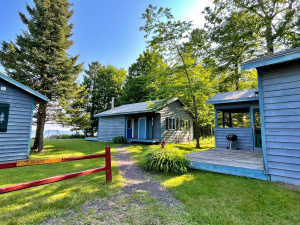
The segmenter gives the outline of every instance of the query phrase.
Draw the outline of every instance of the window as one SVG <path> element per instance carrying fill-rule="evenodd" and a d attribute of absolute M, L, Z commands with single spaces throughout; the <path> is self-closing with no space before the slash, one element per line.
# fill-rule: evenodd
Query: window
<path fill-rule="evenodd" d="M 9 111 L 9 104 L 0 103 L 0 132 L 6 132 L 7 130 L 8 119 Z"/>
<path fill-rule="evenodd" d="M 181 126 L 181 130 L 188 130 L 189 128 L 189 120 L 180 120 L 181 124 L 180 122 Z"/>
<path fill-rule="evenodd" d="M 174 118 L 168 118 L 169 122 L 169 130 L 175 130 L 176 128 L 176 119 Z"/>
<path fill-rule="evenodd" d="M 218 110 L 217 113 L 217 119 L 218 127 L 227 128 L 231 127 L 234 128 L 250 128 L 250 115 L 249 108 L 242 108 L 238 109 L 226 109 Z"/>
<path fill-rule="evenodd" d="M 127 119 L 127 129 L 131 129 L 132 127 L 132 120 L 131 119 Z"/>

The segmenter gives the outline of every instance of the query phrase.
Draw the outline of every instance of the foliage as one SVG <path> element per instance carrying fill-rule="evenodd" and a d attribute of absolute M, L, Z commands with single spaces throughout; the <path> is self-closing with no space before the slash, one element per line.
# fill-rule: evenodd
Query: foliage
<path fill-rule="evenodd" d="M 142 166 L 147 170 L 168 173 L 186 173 L 190 162 L 186 159 L 184 154 L 176 148 L 166 145 L 167 146 L 163 149 L 162 149 L 158 147 L 154 147 L 147 151 L 143 156 L 143 162 Z"/>
<path fill-rule="evenodd" d="M 64 125 L 70 126 L 73 130 L 82 130 L 88 127 L 89 127 L 89 122 L 90 114 L 86 112 L 85 108 L 88 103 L 88 99 L 86 98 L 85 98 L 87 94 L 87 90 L 85 86 L 79 85 L 78 83 L 74 83 L 73 88 L 72 86 L 72 91 L 67 94 L 66 94 L 64 98 L 60 98 L 59 101 L 60 110 L 56 112 L 54 118 L 56 118 L 56 121 L 61 123 Z"/>
<path fill-rule="evenodd" d="M 118 144 L 125 144 L 127 142 L 126 138 L 122 136 L 117 136 L 119 137 L 115 137 L 112 139 L 113 143 Z"/>
<path fill-rule="evenodd" d="M 7 74 L 12 78 L 26 85 L 44 95 L 48 98 L 49 102 L 55 102 L 64 98 L 73 90 L 74 84 L 78 76 L 78 73 L 82 71 L 82 64 L 76 64 L 79 55 L 72 57 L 66 51 L 72 46 L 73 42 L 70 38 L 72 37 L 72 32 L 73 24 L 68 22 L 75 11 L 70 10 L 71 4 L 66 0 L 34 0 L 34 7 L 28 6 L 26 7 L 28 15 L 19 12 L 22 22 L 26 25 L 27 29 L 22 31 L 22 34 L 16 36 L 16 41 L 2 42 L 2 48 L 0 51 L 0 60 L 5 69 Z M 39 149 L 40 152 L 43 148 L 43 140 L 44 126 L 46 119 L 47 106 L 46 103 L 40 103 L 38 108 L 36 139 L 34 147 Z"/>
<path fill-rule="evenodd" d="M 155 47 L 168 63 L 171 71 L 163 76 L 168 82 L 159 90 L 165 100 L 174 97 L 178 97 L 185 96 L 190 104 L 195 118 L 195 126 L 196 146 L 200 147 L 199 139 L 200 135 L 198 119 L 199 119 L 198 112 L 200 109 L 196 100 L 196 92 L 202 89 L 202 91 L 198 98 L 202 99 L 202 93 L 209 93 L 210 82 L 208 74 L 198 61 L 199 48 L 202 48 L 204 44 L 204 30 L 197 32 L 203 36 L 198 36 L 198 39 L 192 37 L 192 23 L 184 21 L 175 21 L 170 9 L 166 8 L 158 8 L 155 6 L 149 5 L 142 17 L 145 21 L 145 25 L 139 29 L 146 32 L 145 38 L 152 37 L 148 42 L 149 46 Z M 198 48 L 194 48 L 195 40 Z M 185 41 L 186 39 L 190 39 L 190 43 Z"/>
<path fill-rule="evenodd" d="M 102 112 L 107 110 L 111 108 L 111 101 L 113 96 L 115 99 L 115 106 L 120 106 L 119 99 L 122 94 L 122 87 L 127 72 L 123 69 L 119 69 L 111 65 L 103 66 L 97 61 L 89 64 L 89 68 L 85 72 L 82 85 L 88 89 L 88 94 L 86 95 L 86 99 L 88 102 L 85 107 L 86 112 L 90 114 L 90 126 L 84 132 L 89 136 L 94 136 L 94 133 L 97 132 L 98 124 L 98 118 L 94 117 L 94 115 Z"/>
<path fill-rule="evenodd" d="M 167 80 L 162 78 L 166 74 L 168 69 L 168 65 L 164 61 L 163 57 L 159 54 L 157 50 L 149 48 L 141 54 L 139 56 L 135 63 L 134 63 L 129 67 L 128 74 L 126 77 L 125 82 L 123 89 L 123 94 L 120 100 L 122 104 L 127 104 L 148 101 L 152 99 L 156 99 L 161 96 L 159 96 L 157 91 L 166 84 Z"/>
<path fill-rule="evenodd" d="M 57 139 L 81 139 L 85 138 L 85 135 L 81 134 L 77 132 L 74 134 L 69 135 L 67 134 L 62 134 L 62 135 L 57 137 Z"/>
<path fill-rule="evenodd" d="M 117 166 L 114 160 L 115 150 L 116 144 L 101 142 L 91 142 L 83 140 L 74 140 L 45 140 L 45 146 L 44 153 L 31 152 L 30 159 L 66 157 L 88 155 L 105 153 L 105 145 L 110 145 L 112 152 L 112 171 L 113 181 L 109 186 L 105 181 L 105 172 L 101 172 L 63 181 L 3 194 L 1 195 L 0 214 L 1 225 L 10 224 L 39 224 L 49 218 L 67 213 L 69 209 L 75 209 L 85 203 L 85 202 L 114 195 L 122 188 L 122 178 L 119 174 Z M 56 176 L 101 167 L 105 165 L 104 159 L 96 158 L 87 160 L 58 163 L 1 170 L 0 177 L 0 187 Z"/>
<path fill-rule="evenodd" d="M 207 53 L 205 60 L 213 72 L 212 73 L 217 79 L 219 84 L 217 88 L 218 92 L 225 92 L 253 88 L 254 80 L 258 78 L 253 77 L 251 71 L 241 71 L 241 63 L 260 55 L 273 53 L 274 51 L 299 46 L 300 2 L 287 0 L 269 0 L 265 1 L 249 0 L 216 0 L 213 7 L 206 7 L 204 11 L 206 20 L 205 27 L 209 35 L 210 48 Z"/>

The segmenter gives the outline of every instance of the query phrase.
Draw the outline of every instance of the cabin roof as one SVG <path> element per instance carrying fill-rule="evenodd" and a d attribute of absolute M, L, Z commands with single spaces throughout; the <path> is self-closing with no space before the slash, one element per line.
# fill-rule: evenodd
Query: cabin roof
<path fill-rule="evenodd" d="M 244 62 L 241 67 L 243 69 L 242 70 L 254 68 L 271 65 L 274 64 L 286 62 L 298 59 L 300 59 L 300 47 L 296 47 L 298 48 L 289 49 L 281 51 L 271 54 L 263 56 Z"/>
<path fill-rule="evenodd" d="M 258 101 L 259 99 L 259 98 L 255 96 L 255 92 L 258 92 L 258 89 L 252 89 L 248 90 L 238 91 L 232 92 L 220 93 L 215 95 L 206 101 L 207 104 L 214 104 L 232 103 L 237 102 L 254 101 Z"/>
<path fill-rule="evenodd" d="M 123 105 L 115 108 L 112 111 L 111 109 L 95 115 L 95 117 L 111 116 L 116 115 L 134 114 L 136 113 L 155 112 L 155 109 L 152 109 L 150 108 L 151 104 L 162 102 L 164 101 L 162 100 L 153 100 L 155 101 L 151 101 L 136 103 Z M 182 105 L 186 107 L 186 105 L 178 98 L 176 97 L 171 99 L 164 104 L 164 106 L 169 104 L 177 100 L 182 103 Z M 193 115 L 189 109 L 188 111 Z"/>
<path fill-rule="evenodd" d="M 17 87 L 30 94 L 36 97 L 41 100 L 46 101 L 48 101 L 47 97 L 22 84 L 16 81 L 4 74 L 5 73 L 0 72 L 0 79 L 1 79 L 11 84 L 16 87 Z"/>

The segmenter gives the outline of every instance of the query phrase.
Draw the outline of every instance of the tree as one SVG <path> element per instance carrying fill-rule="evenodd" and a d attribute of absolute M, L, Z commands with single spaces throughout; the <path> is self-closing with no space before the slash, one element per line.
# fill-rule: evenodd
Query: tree
<path fill-rule="evenodd" d="M 294 47 L 299 45 L 299 38 L 297 41 L 297 36 L 299 33 L 300 2 L 292 0 L 267 0 L 263 1 L 259 0 L 214 0 L 215 6 L 213 16 L 217 16 L 222 18 L 235 13 L 241 14 L 242 13 L 257 19 L 253 20 L 256 26 L 252 26 L 253 31 L 262 42 L 259 43 L 267 54 L 273 53 L 277 49 Z"/>
<path fill-rule="evenodd" d="M 73 44 L 71 31 L 74 25 L 68 22 L 75 11 L 70 10 L 71 4 L 66 0 L 34 0 L 34 7 L 27 5 L 28 17 L 19 12 L 22 22 L 28 27 L 21 34 L 16 36 L 16 41 L 2 42 L 2 50 L 0 50 L 0 59 L 1 63 L 5 68 L 8 75 L 14 79 L 26 85 L 48 97 L 49 102 L 57 101 L 64 98 L 68 92 L 71 92 L 78 75 L 82 70 L 82 64 L 76 64 L 78 56 L 72 57 L 66 52 Z M 40 103 L 38 109 L 36 137 L 33 147 L 42 152 L 43 147 L 43 141 L 44 127 L 46 119 L 47 107 L 47 103 Z"/>
<path fill-rule="evenodd" d="M 120 99 L 122 104 L 127 104 L 140 102 L 147 101 L 151 99 L 155 99 L 158 97 L 156 93 L 159 87 L 163 85 L 163 80 L 158 78 L 165 73 L 167 69 L 167 65 L 164 61 L 162 56 L 160 56 L 156 50 L 152 49 L 148 49 L 141 54 L 140 54 L 138 58 L 135 63 L 134 63 L 129 67 L 129 71 L 126 77 L 125 82 L 123 89 L 123 94 Z"/>
<path fill-rule="evenodd" d="M 86 130 L 85 128 L 85 133 L 93 136 L 96 131 L 97 133 L 98 123 L 98 118 L 94 117 L 95 114 L 105 111 L 111 108 L 111 101 L 113 96 L 115 99 L 115 105 L 118 106 L 120 97 L 122 94 L 122 86 L 124 82 L 126 75 L 126 71 L 123 69 L 118 69 L 111 65 L 103 66 L 98 62 L 93 62 L 89 64 L 89 69 L 85 71 L 84 79 L 82 84 L 87 87 L 88 91 L 87 99 L 86 110 L 90 115 L 90 125 Z"/>
<path fill-rule="evenodd" d="M 200 138 L 198 118 L 198 108 L 196 100 L 196 90 L 205 88 L 205 86 L 203 80 L 206 80 L 206 74 L 203 69 L 197 66 L 198 62 L 197 61 L 196 55 L 190 45 L 184 42 L 187 39 L 191 39 L 192 27 L 192 23 L 184 21 L 175 21 L 173 16 L 168 8 L 159 8 L 149 5 L 142 17 L 145 21 L 145 25 L 139 29 L 146 32 L 145 39 L 150 35 L 152 35 L 148 43 L 150 46 L 154 46 L 158 49 L 160 54 L 164 56 L 166 60 L 168 60 L 171 71 L 168 75 L 168 83 L 173 84 L 161 89 L 166 93 L 166 97 L 170 97 L 176 93 L 176 89 L 180 89 L 185 96 L 188 96 L 192 103 L 193 112 L 195 117 L 195 125 L 196 147 L 200 147 L 199 137 Z"/>
<path fill-rule="evenodd" d="M 88 99 L 86 98 L 87 94 L 88 91 L 84 85 L 79 85 L 78 83 L 74 83 L 73 88 L 72 86 L 72 91 L 67 94 L 67 95 L 63 97 L 65 98 L 59 99 L 59 111 L 56 111 L 55 118 L 56 121 L 61 123 L 64 125 L 70 126 L 73 128 L 70 130 L 77 130 L 75 131 L 83 130 L 88 127 L 89 127 L 89 122 L 90 114 L 86 112 L 85 108 L 88 103 Z"/>
<path fill-rule="evenodd" d="M 242 79 L 251 73 L 248 71 L 241 71 L 240 67 L 243 62 L 252 57 L 258 48 L 258 39 L 254 30 L 258 29 L 257 18 L 248 14 L 243 11 L 238 13 L 234 11 L 227 14 L 216 13 L 225 6 L 218 2 L 219 5 L 215 7 L 215 11 L 213 11 L 209 8 L 206 8 L 206 22 L 205 26 L 209 34 L 210 40 L 212 44 L 211 50 L 209 56 L 211 58 L 209 67 L 214 68 L 213 74 L 220 80 L 219 90 L 220 92 L 233 91 L 237 91 L 241 89 L 239 84 Z"/>

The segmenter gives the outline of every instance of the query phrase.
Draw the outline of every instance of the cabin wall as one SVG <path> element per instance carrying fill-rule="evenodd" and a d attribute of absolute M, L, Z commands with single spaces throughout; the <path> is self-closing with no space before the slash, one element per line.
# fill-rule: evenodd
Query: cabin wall
<path fill-rule="evenodd" d="M 258 71 L 261 77 L 259 81 L 262 88 L 259 93 L 262 93 L 263 101 L 265 135 L 265 139 L 268 171 L 271 176 L 271 181 L 278 181 L 300 185 L 300 59 L 294 62 L 261 68 Z"/>
<path fill-rule="evenodd" d="M 133 118 L 134 120 L 134 132 L 133 139 L 138 139 L 138 124 L 139 118 L 146 117 L 146 139 L 161 139 L 160 120 L 160 114 L 158 113 L 142 113 L 140 114 L 136 114 L 126 115 L 126 118 Z M 152 117 L 153 119 L 153 138 L 152 137 Z"/>
<path fill-rule="evenodd" d="M 237 135 L 237 144 L 239 149 L 242 150 L 251 150 L 252 148 L 252 129 L 250 128 L 215 128 L 214 132 L 215 138 L 215 146 L 221 148 L 225 148 L 229 147 L 229 142 L 226 138 L 227 135 L 229 134 L 233 134 Z M 233 143 L 232 148 L 235 149 L 235 145 Z"/>
<path fill-rule="evenodd" d="M 27 159 L 29 155 L 30 143 L 31 125 L 34 102 L 34 98 L 30 95 L 8 83 L 0 79 L 0 86 L 6 87 L 6 91 L 0 91 L 0 103 L 10 104 L 8 120 L 7 131 L 5 132 L 0 132 L 0 163 L 20 160 Z"/>
<path fill-rule="evenodd" d="M 160 111 L 161 115 L 161 140 L 165 140 L 165 142 L 170 143 L 175 143 L 179 142 L 182 143 L 186 143 L 192 141 L 193 141 L 193 118 L 189 113 L 184 110 L 182 105 L 179 101 L 175 101 L 164 108 Z M 166 119 L 169 117 L 178 118 L 184 120 L 190 120 L 190 125 L 191 125 L 189 130 L 170 130 L 166 129 Z"/>
<path fill-rule="evenodd" d="M 111 140 L 115 137 L 121 136 L 125 137 L 125 116 L 123 115 L 119 116 L 111 116 L 99 117 L 98 126 L 98 140 L 101 141 L 113 141 Z"/>

